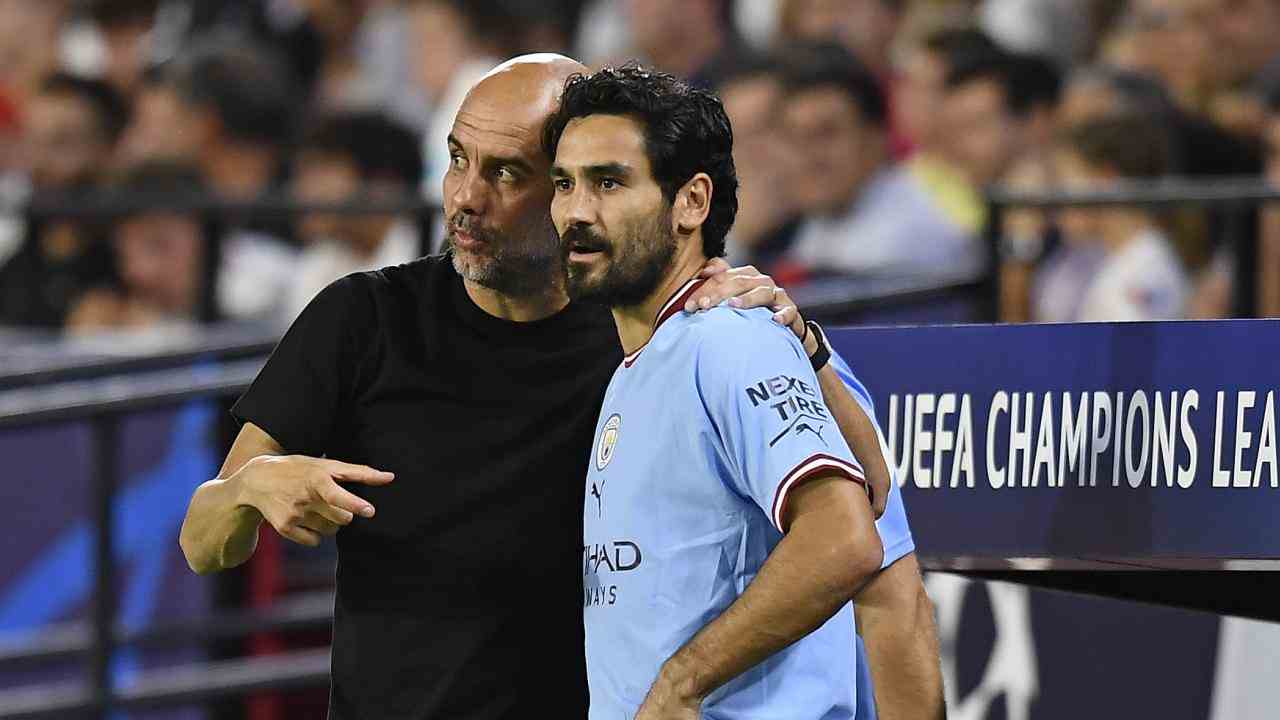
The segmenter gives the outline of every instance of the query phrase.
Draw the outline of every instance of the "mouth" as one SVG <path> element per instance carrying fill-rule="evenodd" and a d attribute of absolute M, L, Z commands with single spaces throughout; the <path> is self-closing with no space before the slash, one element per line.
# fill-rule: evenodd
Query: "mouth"
<path fill-rule="evenodd" d="M 476 251 L 487 245 L 485 241 L 479 239 L 465 231 L 455 227 L 451 229 L 451 236 L 454 247 L 466 251 Z"/>
<path fill-rule="evenodd" d="M 568 247 L 568 260 L 571 262 L 589 262 L 603 256 L 608 246 L 588 240 L 582 240 L 576 239 L 569 242 Z"/>

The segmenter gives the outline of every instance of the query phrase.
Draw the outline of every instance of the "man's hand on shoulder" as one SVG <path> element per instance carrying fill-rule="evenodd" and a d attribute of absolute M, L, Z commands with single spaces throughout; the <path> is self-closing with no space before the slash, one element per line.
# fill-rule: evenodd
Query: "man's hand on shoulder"
<path fill-rule="evenodd" d="M 375 510 L 372 504 L 340 486 L 338 482 L 356 482 L 369 485 L 384 485 L 394 480 L 394 475 L 365 466 L 295 455 L 285 456 L 262 455 L 249 461 L 228 480 L 238 486 L 238 505 L 255 509 L 281 535 L 297 543 L 309 546 L 319 545 L 321 536 L 332 536 L 342 527 L 351 523 L 355 516 L 373 517 Z"/>
<path fill-rule="evenodd" d="M 743 309 L 766 307 L 774 311 L 773 320 L 779 324 L 789 328 L 799 339 L 805 340 L 805 326 L 797 306 L 783 288 L 777 286 L 772 277 L 762 273 L 753 265 L 731 268 L 723 258 L 710 259 L 698 275 L 707 281 L 687 300 L 684 310 L 688 312 L 711 309 L 727 299 L 732 307 Z M 806 341 L 806 352 L 812 355 L 816 350 L 816 344 Z"/>

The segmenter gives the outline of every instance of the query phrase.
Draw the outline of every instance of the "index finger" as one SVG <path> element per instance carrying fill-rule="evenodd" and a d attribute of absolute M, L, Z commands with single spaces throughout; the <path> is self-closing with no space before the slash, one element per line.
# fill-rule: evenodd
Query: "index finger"
<path fill-rule="evenodd" d="M 329 483 L 322 485 L 317 489 L 316 493 L 326 504 L 367 518 L 373 517 L 375 510 L 372 504 L 339 486 L 336 482 L 330 481 Z"/>
<path fill-rule="evenodd" d="M 333 460 L 321 460 L 324 469 L 335 480 L 343 482 L 355 482 L 372 485 L 384 485 L 394 480 L 394 473 L 377 470 L 368 466 L 354 464 Z"/>
<path fill-rule="evenodd" d="M 741 306 L 746 308 L 763 306 L 772 300 L 775 285 L 771 277 L 757 273 L 752 274 L 729 272 L 721 274 L 702 284 L 690 297 L 685 305 L 685 310 L 690 313 L 698 309 L 709 309 L 728 299 L 739 298 L 743 301 Z"/>

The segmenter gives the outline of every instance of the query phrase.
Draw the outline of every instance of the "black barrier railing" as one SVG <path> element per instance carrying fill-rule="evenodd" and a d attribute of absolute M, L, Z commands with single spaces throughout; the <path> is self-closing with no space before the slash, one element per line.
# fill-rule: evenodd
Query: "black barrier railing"
<path fill-rule="evenodd" d="M 203 327 L 182 338 L 169 340 L 159 347 L 142 352 L 127 347 L 128 337 L 86 348 L 76 341 L 63 341 L 47 335 L 24 335 L 0 336 L 0 391 L 186 366 L 203 363 L 262 357 L 270 353 L 280 336 L 279 328 L 253 324 L 230 323 Z"/>

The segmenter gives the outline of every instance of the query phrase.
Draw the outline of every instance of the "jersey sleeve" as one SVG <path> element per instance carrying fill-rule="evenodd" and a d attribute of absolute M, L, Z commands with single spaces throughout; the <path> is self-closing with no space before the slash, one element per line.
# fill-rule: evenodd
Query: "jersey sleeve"
<path fill-rule="evenodd" d="M 330 450 L 346 404 L 351 396 L 357 366 L 367 344 L 359 335 L 373 325 L 368 295 L 359 285 L 357 276 L 349 276 L 333 283 L 316 295 L 287 331 L 250 387 L 232 408 L 232 414 L 241 422 L 251 422 L 263 429 L 288 452 L 316 456 L 326 455 Z"/>
<path fill-rule="evenodd" d="M 787 494 L 808 479 L 829 475 L 841 475 L 866 487 L 861 465 L 854 458 L 821 397 L 818 382 L 800 343 L 786 329 L 736 315 L 716 323 L 715 328 L 702 334 L 696 364 L 698 391 L 717 435 L 719 453 L 732 489 L 755 502 L 768 516 L 775 527 L 783 532 Z"/>
<path fill-rule="evenodd" d="M 884 550 L 882 568 L 887 567 L 916 549 L 909 524 L 894 462 L 883 433 L 878 423 L 873 400 L 867 389 L 838 352 L 833 351 L 830 363 L 832 367 L 875 427 L 880 451 L 891 478 L 890 489 L 885 511 L 876 522 L 876 528 Z M 863 463 L 870 462 L 869 458 L 861 458 Z"/>

